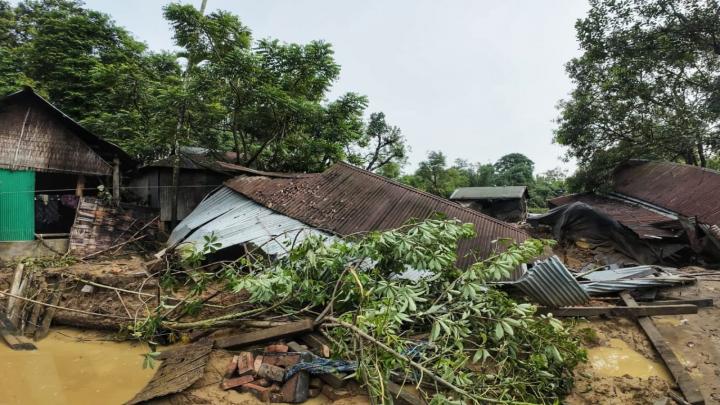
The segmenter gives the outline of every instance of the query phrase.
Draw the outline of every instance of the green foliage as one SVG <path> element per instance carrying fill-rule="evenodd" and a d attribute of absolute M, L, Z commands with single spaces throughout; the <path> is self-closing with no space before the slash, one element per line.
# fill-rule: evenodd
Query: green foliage
<path fill-rule="evenodd" d="M 610 171 L 620 163 L 631 158 L 642 158 L 685 162 L 689 164 L 705 166 L 720 152 L 720 145 L 717 141 L 720 118 L 720 86 L 720 24 L 717 2 L 698 0 L 639 0 L 629 1 L 591 0 L 588 15 L 576 23 L 577 37 L 584 54 L 569 61 L 566 69 L 575 86 L 570 98 L 561 102 L 555 141 L 570 148 L 568 156 L 577 159 L 579 171 L 572 181 L 573 188 L 596 189 L 607 183 Z"/>
<path fill-rule="evenodd" d="M 448 167 L 445 155 L 439 151 L 433 151 L 428 154 L 427 160 L 421 162 L 414 174 L 400 177 L 400 181 L 415 187 L 443 197 L 449 197 L 456 188 L 465 187 L 512 186 L 523 185 L 527 186 L 530 198 L 528 204 L 530 208 L 547 208 L 546 201 L 567 192 L 566 175 L 561 169 L 553 169 L 533 177 L 534 162 L 522 154 L 514 153 L 503 156 L 493 164 L 472 164 L 464 160 L 458 159 L 452 166 Z"/>
<path fill-rule="evenodd" d="M 251 301 L 259 305 L 271 305 L 281 301 L 288 308 L 327 308 L 340 321 L 352 324 L 378 341 L 424 365 L 437 375 L 468 393 L 472 402 L 479 403 L 486 400 L 547 402 L 560 398 L 572 385 L 572 368 L 585 357 L 578 345 L 578 339 L 562 322 L 549 316 L 535 316 L 535 305 L 516 302 L 487 282 L 505 277 L 519 264 L 529 261 L 542 252 L 548 241 L 530 240 L 518 245 L 500 240 L 497 254 L 466 269 L 455 268 L 457 243 L 474 235 L 473 226 L 455 221 L 427 220 L 390 231 L 371 233 L 351 241 L 336 240 L 330 241 L 317 237 L 307 238 L 286 257 L 270 265 L 260 263 L 241 270 L 231 266 L 225 272 L 234 291 L 249 291 Z M 383 386 L 393 372 L 404 374 L 436 403 L 460 399 L 451 391 L 435 393 L 419 386 L 420 380 L 431 382 L 407 363 L 342 326 L 328 326 L 326 330 L 340 356 L 358 360 L 360 366 L 355 377 L 365 382 L 374 398 L 391 401 Z M 415 281 L 400 277 L 409 268 L 427 275 Z M 417 340 L 416 336 L 427 336 L 428 342 Z"/>
<path fill-rule="evenodd" d="M 371 115 L 368 124 L 362 119 L 368 102 L 365 96 L 349 93 L 327 102 L 328 91 L 340 75 L 340 68 L 334 59 L 332 46 L 322 41 L 312 41 L 306 44 L 285 43 L 272 39 L 254 40 L 249 29 L 233 14 L 221 10 L 205 15 L 190 5 L 168 4 L 163 13 L 171 26 L 175 43 L 181 50 L 176 53 L 154 53 L 111 20 L 108 15 L 85 8 L 79 0 L 28 0 L 13 4 L 0 0 L 0 95 L 17 91 L 27 83 L 69 115 L 99 135 L 116 143 L 131 154 L 147 162 L 170 155 L 179 146 L 198 146 L 222 152 L 235 151 L 237 163 L 262 169 L 307 172 L 323 171 L 330 163 L 351 159 L 372 170 L 404 164 L 406 152 L 405 142 L 398 128 L 387 124 L 382 113 Z"/>

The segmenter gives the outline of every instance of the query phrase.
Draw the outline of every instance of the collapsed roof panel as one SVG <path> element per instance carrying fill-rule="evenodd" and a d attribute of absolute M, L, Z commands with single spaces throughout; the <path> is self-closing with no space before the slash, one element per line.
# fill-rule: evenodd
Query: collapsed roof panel
<path fill-rule="evenodd" d="M 469 200 L 492 199 L 518 199 L 523 198 L 526 194 L 527 190 L 527 186 L 500 186 L 496 187 L 463 187 L 455 190 L 450 197 L 451 200 Z"/>
<path fill-rule="evenodd" d="M 594 209 L 611 217 L 632 230 L 642 239 L 671 238 L 677 236 L 677 232 L 671 228 L 680 229 L 681 227 L 676 217 L 646 208 L 636 204 L 614 198 L 592 194 L 574 194 L 558 197 L 549 201 L 549 205 L 553 208 L 576 202 L 581 202 L 593 207 Z M 670 226 L 674 223 L 676 226 Z"/>
<path fill-rule="evenodd" d="M 717 197 L 720 193 L 720 172 L 695 166 L 666 162 L 630 161 L 629 163 L 618 168 L 614 174 L 614 191 L 649 203 L 680 214 L 686 217 L 698 217 L 699 221 L 711 225 L 720 224 L 720 204 Z"/>
<path fill-rule="evenodd" d="M 322 173 L 299 178 L 237 177 L 225 183 L 228 187 L 262 205 L 317 229 L 344 236 L 368 231 L 394 229 L 412 219 L 426 219 L 437 212 L 464 222 L 475 224 L 477 236 L 460 244 L 458 265 L 467 266 L 476 260 L 471 256 L 487 257 L 496 247 L 493 241 L 499 238 L 509 238 L 519 242 L 525 240 L 529 236 L 517 227 L 461 206 L 456 203 L 396 182 L 375 174 L 344 163 L 338 163 Z"/>

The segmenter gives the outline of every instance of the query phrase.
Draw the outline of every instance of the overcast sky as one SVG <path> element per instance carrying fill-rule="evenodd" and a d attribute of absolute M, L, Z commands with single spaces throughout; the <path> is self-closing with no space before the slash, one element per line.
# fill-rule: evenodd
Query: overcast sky
<path fill-rule="evenodd" d="M 340 79 L 334 86 L 330 98 L 352 91 L 367 95 L 370 101 L 368 112 L 384 111 L 389 121 L 402 129 L 412 149 L 409 171 L 432 150 L 443 150 L 451 160 L 460 158 L 482 163 L 493 162 L 506 153 L 521 152 L 535 161 L 537 172 L 559 167 L 574 168 L 573 164 L 562 163 L 563 148 L 552 143 L 553 120 L 557 117 L 556 103 L 570 92 L 570 83 L 564 71 L 564 64 L 579 53 L 574 30 L 574 22 L 584 15 L 588 7 L 586 0 L 446 0 L 208 0 L 207 12 L 220 8 L 235 13 L 253 32 L 255 38 L 273 37 L 288 42 L 305 42 L 319 38 L 333 44 L 337 61 L 342 67 Z M 168 1 L 150 0 L 85 0 L 88 7 L 105 12 L 154 50 L 171 49 L 173 45 L 169 26 L 162 17 L 162 7 Z M 201 0 L 184 1 L 200 6 Z"/>

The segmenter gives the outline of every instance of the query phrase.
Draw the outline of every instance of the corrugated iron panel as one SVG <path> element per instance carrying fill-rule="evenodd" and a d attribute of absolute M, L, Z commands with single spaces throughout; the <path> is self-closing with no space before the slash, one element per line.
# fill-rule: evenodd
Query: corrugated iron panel
<path fill-rule="evenodd" d="M 328 234 L 317 230 L 301 222 L 271 210 L 227 188 L 223 188 L 201 203 L 196 210 L 182 222 L 172 233 L 168 243 L 171 247 L 181 243 L 191 243 L 197 245 L 204 243 L 204 236 L 213 234 L 222 247 L 227 247 L 240 244 L 251 243 L 270 255 L 281 256 L 285 255 L 293 243 L 298 244 L 311 235 L 318 235 L 333 238 Z"/>
<path fill-rule="evenodd" d="M 34 200 L 35 182 L 35 172 L 31 171 L 13 171 L 0 169 L 0 241 L 21 241 L 34 240 L 35 226 Z"/>
<path fill-rule="evenodd" d="M 628 164 L 619 168 L 614 175 L 614 191 L 642 200 L 688 217 L 698 216 L 700 222 L 712 225 L 720 223 L 720 201 L 717 196 L 720 192 L 720 173 L 714 170 L 693 166 L 667 162 L 632 161 Z"/>
<path fill-rule="evenodd" d="M 455 190 L 450 197 L 451 200 L 472 200 L 495 199 L 517 199 L 525 197 L 527 186 L 497 186 L 495 187 L 462 187 Z"/>
<path fill-rule="evenodd" d="M 569 271 L 557 257 L 558 256 L 554 256 L 544 261 L 539 261 L 516 281 L 511 283 L 540 304 L 552 307 L 558 307 L 582 304 L 589 301 L 589 297 L 587 294 Z"/>
<path fill-rule="evenodd" d="M 674 269 L 655 266 L 639 266 L 598 271 L 587 274 L 583 277 L 591 282 L 581 282 L 582 287 L 589 295 L 604 295 L 625 290 L 648 288 L 667 287 L 692 282 L 696 279 L 692 277 L 685 277 L 675 274 Z"/>
<path fill-rule="evenodd" d="M 264 206 L 316 228 L 344 236 L 370 231 L 392 229 L 413 218 L 423 220 L 437 212 L 469 224 L 474 222 L 477 234 L 473 240 L 461 242 L 458 265 L 466 266 L 474 262 L 473 253 L 478 257 L 487 257 L 496 248 L 492 241 L 499 238 L 509 238 L 519 242 L 524 240 L 529 236 L 517 227 L 485 215 L 448 200 L 416 189 L 344 163 L 338 163 L 322 173 L 294 179 L 259 177 L 237 177 L 226 182 L 227 186 Z"/>
<path fill-rule="evenodd" d="M 549 201 L 551 207 L 556 207 L 576 202 L 582 202 L 611 217 L 632 230 L 642 239 L 651 239 L 667 237 L 675 237 L 676 233 L 667 228 L 674 228 L 681 229 L 681 226 L 675 217 L 657 212 L 633 203 L 622 201 L 616 198 L 612 198 L 593 194 L 573 194 L 555 198 Z M 662 224 L 662 228 L 653 224 Z"/>

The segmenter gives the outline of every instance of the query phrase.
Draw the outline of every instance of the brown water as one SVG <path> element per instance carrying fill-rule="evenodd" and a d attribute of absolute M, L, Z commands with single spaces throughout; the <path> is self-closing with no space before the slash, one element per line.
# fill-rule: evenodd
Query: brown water
<path fill-rule="evenodd" d="M 625 342 L 619 339 L 610 339 L 607 346 L 601 346 L 588 349 L 588 360 L 591 366 L 597 375 L 607 377 L 623 376 L 627 374 L 634 377 L 646 378 L 656 376 L 671 382 L 671 378 L 664 365 L 649 359 L 633 349 Z"/>
<path fill-rule="evenodd" d="M 125 342 L 91 341 L 78 341 L 79 336 L 86 339 L 102 339 L 106 336 L 68 329 L 54 329 L 46 339 L 36 343 L 38 351 L 13 351 L 0 342 L 0 405 L 33 405 L 37 404 L 70 405 L 122 404 L 132 398 L 150 379 L 154 373 L 152 369 L 142 370 L 142 354 L 149 352 L 147 346 Z"/>

